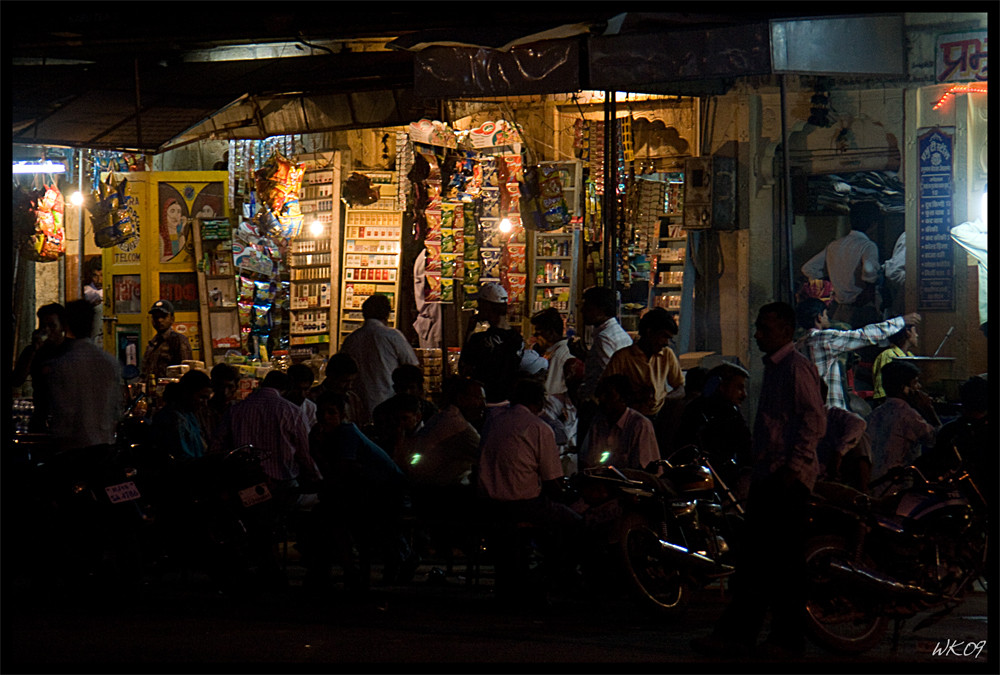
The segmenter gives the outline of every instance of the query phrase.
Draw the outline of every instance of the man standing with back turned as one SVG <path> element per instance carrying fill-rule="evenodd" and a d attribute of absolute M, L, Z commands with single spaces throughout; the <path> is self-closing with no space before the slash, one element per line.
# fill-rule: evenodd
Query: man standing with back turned
<path fill-rule="evenodd" d="M 390 299 L 384 295 L 376 294 L 367 298 L 362 305 L 363 326 L 345 337 L 341 350 L 353 358 L 359 369 L 357 381 L 358 393 L 365 408 L 363 419 L 370 419 L 375 407 L 394 395 L 391 376 L 396 368 L 405 364 L 418 365 L 415 352 L 401 332 L 387 325 L 391 311 Z"/>
<path fill-rule="evenodd" d="M 850 211 L 851 231 L 846 235 L 833 241 L 803 265 L 800 271 L 811 280 L 829 278 L 833 289 L 833 299 L 836 305 L 832 320 L 846 322 L 854 329 L 879 321 L 880 315 L 875 303 L 877 283 L 881 269 L 877 245 L 866 234 L 877 222 L 880 216 L 880 206 L 875 202 L 859 202 L 852 205 Z"/>
<path fill-rule="evenodd" d="M 692 640 L 692 649 L 709 656 L 728 657 L 749 655 L 755 649 L 766 657 L 795 657 L 805 650 L 801 615 L 805 606 L 806 575 L 804 548 L 806 526 L 805 507 L 819 470 L 816 449 L 827 428 L 818 372 L 810 360 L 795 349 L 793 338 L 796 320 L 794 308 L 778 301 L 761 307 L 757 316 L 755 339 L 764 356 L 764 371 L 753 434 L 754 469 L 747 512 L 745 540 L 754 544 L 743 549 L 733 581 L 733 598 L 710 636 Z M 759 649 L 755 647 L 768 607 L 772 610 L 771 632 Z"/>

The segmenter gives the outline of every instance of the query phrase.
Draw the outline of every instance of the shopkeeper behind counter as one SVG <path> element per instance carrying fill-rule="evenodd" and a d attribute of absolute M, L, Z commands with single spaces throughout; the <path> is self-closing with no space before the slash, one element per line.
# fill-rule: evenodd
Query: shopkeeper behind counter
<path fill-rule="evenodd" d="M 160 378 L 165 377 L 168 366 L 181 364 L 186 360 L 192 360 L 192 349 L 188 338 L 172 328 L 174 320 L 174 308 L 169 301 L 161 299 L 155 302 L 149 311 L 153 327 L 157 333 L 148 344 L 143 357 L 142 366 L 142 375 L 145 379 L 150 375 Z"/>

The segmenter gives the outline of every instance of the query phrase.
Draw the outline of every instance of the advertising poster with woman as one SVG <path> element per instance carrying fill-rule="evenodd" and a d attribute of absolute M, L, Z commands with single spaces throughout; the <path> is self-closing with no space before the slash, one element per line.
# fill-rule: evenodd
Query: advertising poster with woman
<path fill-rule="evenodd" d="M 224 214 L 223 202 L 224 186 L 222 182 L 197 183 L 182 183 L 160 182 L 158 185 L 160 262 L 179 262 L 193 259 L 192 223 L 194 218 L 211 219 Z"/>

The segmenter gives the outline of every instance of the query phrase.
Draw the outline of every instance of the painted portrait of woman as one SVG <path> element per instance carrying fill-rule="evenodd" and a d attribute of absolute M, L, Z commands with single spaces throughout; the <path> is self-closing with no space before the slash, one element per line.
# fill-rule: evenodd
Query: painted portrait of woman
<path fill-rule="evenodd" d="M 165 262 L 173 260 L 183 251 L 189 232 L 188 228 L 189 218 L 187 205 L 178 191 L 171 185 L 164 183 L 159 183 L 160 220 L 159 225 L 161 244 L 160 262 Z"/>

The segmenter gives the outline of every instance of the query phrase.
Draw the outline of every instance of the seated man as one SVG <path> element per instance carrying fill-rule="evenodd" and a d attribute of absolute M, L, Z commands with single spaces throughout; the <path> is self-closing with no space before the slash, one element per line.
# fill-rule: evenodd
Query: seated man
<path fill-rule="evenodd" d="M 678 332 L 678 326 L 667 310 L 658 307 L 650 310 L 640 318 L 638 329 L 639 337 L 635 343 L 619 350 L 611 357 L 604 372 L 604 377 L 618 373 L 625 374 L 631 381 L 634 397 L 628 404 L 652 420 L 659 413 L 668 394 L 674 397 L 683 397 L 684 377 L 677 357 L 668 345 Z"/>
<path fill-rule="evenodd" d="M 581 465 L 585 468 L 612 465 L 619 469 L 646 470 L 650 463 L 661 458 L 652 423 L 649 419 L 626 405 L 633 395 L 631 385 L 626 375 L 618 374 L 602 378 L 597 389 L 599 411 L 581 447 Z"/>
<path fill-rule="evenodd" d="M 376 405 L 372 413 L 373 423 L 379 425 L 384 416 L 390 401 L 399 396 L 406 395 L 416 397 L 420 402 L 421 420 L 426 423 L 437 411 L 437 407 L 429 400 L 425 396 L 423 371 L 419 365 L 405 364 L 396 368 L 391 375 L 394 396 Z"/>
<path fill-rule="evenodd" d="M 873 404 L 881 404 L 884 400 L 886 395 L 882 385 L 881 370 L 892 358 L 913 356 L 912 349 L 917 346 L 918 334 L 916 325 L 907 323 L 903 328 L 889 336 L 890 347 L 880 352 L 874 361 L 872 369 L 873 383 Z"/>
<path fill-rule="evenodd" d="M 669 451 L 673 452 L 691 443 L 705 450 L 713 467 L 730 489 L 743 493 L 745 486 L 740 487 L 740 476 L 747 480 L 753 464 L 751 431 L 739 407 L 746 398 L 746 383 L 750 374 L 742 367 L 733 363 L 722 363 L 708 372 L 703 396 L 693 401 L 685 410 Z"/>
<path fill-rule="evenodd" d="M 164 397 L 167 402 L 153 417 L 151 433 L 161 456 L 171 455 L 179 459 L 196 459 L 203 456 L 207 449 L 207 439 L 198 417 L 207 406 L 212 394 L 212 382 L 210 376 L 199 370 L 191 370 L 184 374 L 176 384 L 172 383 L 166 388 L 170 391 L 170 396 L 165 390 Z"/>
<path fill-rule="evenodd" d="M 347 421 L 348 398 L 342 393 L 325 392 L 317 402 L 318 422 L 310 434 L 310 449 L 325 479 L 320 492 L 320 503 L 316 517 L 320 524 L 317 529 L 338 533 L 333 550 L 339 552 L 349 581 L 361 590 L 367 589 L 370 579 L 370 568 L 373 554 L 380 553 L 385 557 L 385 581 L 409 580 L 416 568 L 416 560 L 402 531 L 402 519 L 407 482 L 402 470 L 381 448 L 365 436 L 355 424 Z M 319 583 L 324 582 L 330 560 L 321 556 L 312 571 Z M 360 571 L 355 567 L 350 553 L 351 545 L 342 538 L 347 535 L 357 544 L 360 558 Z"/>
<path fill-rule="evenodd" d="M 897 359 L 888 364 L 882 369 L 883 383 L 887 397 L 884 403 L 875 409 L 868 418 L 866 434 L 870 440 L 873 459 L 871 478 L 874 481 L 883 476 L 891 469 L 910 465 L 922 454 L 922 446 L 930 447 L 934 443 L 938 426 L 928 421 L 917 408 L 926 407 L 926 395 L 920 390 L 919 369 L 910 363 Z"/>
<path fill-rule="evenodd" d="M 820 480 L 844 483 L 863 492 L 867 491 L 872 464 L 871 449 L 865 434 L 867 425 L 865 419 L 856 413 L 838 407 L 826 405 L 827 415 L 827 426 L 826 433 L 817 446 L 817 457 L 820 464 Z M 821 379 L 820 383 L 821 393 L 825 400 L 827 393 L 827 383 Z"/>
<path fill-rule="evenodd" d="M 545 389 L 541 382 L 524 378 L 515 384 L 509 406 L 493 408 L 483 427 L 479 471 L 479 486 L 492 522 L 508 526 L 521 522 L 528 522 L 540 529 L 544 536 L 542 547 L 545 558 L 546 577 L 551 582 L 571 572 L 582 534 L 582 517 L 561 502 L 561 480 L 563 473 L 553 431 L 539 416 L 545 406 Z"/>

